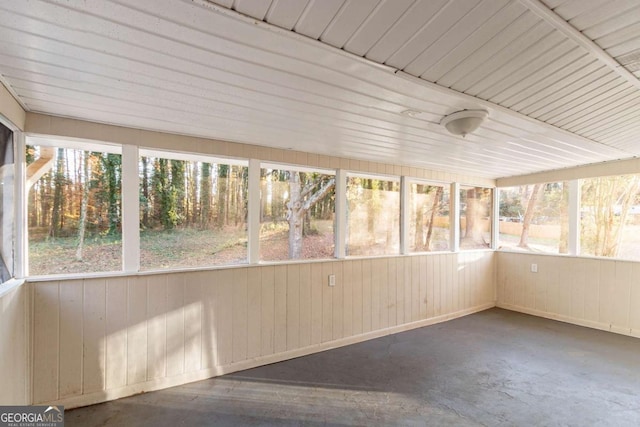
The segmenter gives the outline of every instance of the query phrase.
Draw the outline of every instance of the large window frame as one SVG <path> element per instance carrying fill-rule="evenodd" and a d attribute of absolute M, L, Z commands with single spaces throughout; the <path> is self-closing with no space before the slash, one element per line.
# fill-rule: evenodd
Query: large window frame
<path fill-rule="evenodd" d="M 141 162 L 142 157 L 162 159 L 170 161 L 176 160 L 177 161 L 197 163 L 204 163 L 210 165 L 249 168 L 249 161 L 247 160 L 228 157 L 200 154 L 189 153 L 170 150 L 164 150 L 146 147 L 139 147 L 137 159 Z M 141 265 L 136 266 L 141 272 L 156 271 L 169 271 L 181 269 L 221 267 L 225 267 L 237 265 L 247 265 L 249 257 L 247 253 L 243 262 L 228 262 L 230 263 L 218 262 L 204 263 L 200 265 L 186 267 L 178 266 L 173 266 L 158 268 L 145 268 L 142 264 L 142 256 L 143 244 L 141 234 L 143 230 L 139 226 L 137 230 L 140 240 L 137 244 L 138 256 Z M 140 210 L 138 210 L 138 224 L 142 223 L 140 216 Z M 138 185 L 140 188 L 140 176 L 138 173 Z M 249 238 L 248 230 L 245 237 Z M 136 164 L 140 168 L 140 163 Z M 210 170 L 212 173 L 215 169 Z M 142 206 L 138 203 L 139 208 Z M 133 212 L 130 213 L 133 217 Z"/>
<path fill-rule="evenodd" d="M 495 188 L 486 185 L 429 180 L 407 175 L 394 175 L 337 168 L 327 168 L 247 158 L 160 148 L 68 138 L 31 135 L 28 142 L 23 139 L 15 153 L 23 153 L 26 143 L 42 145 L 42 140 L 50 140 L 49 145 L 75 149 L 90 150 L 95 146 L 99 152 L 108 147 L 122 154 L 122 239 L 123 265 L 121 271 L 30 276 L 36 280 L 45 280 L 65 278 L 92 277 L 140 274 L 153 274 L 195 269 L 220 269 L 238 266 L 267 265 L 286 263 L 301 263 L 324 262 L 334 259 L 388 257 L 460 252 L 457 229 L 459 224 L 459 189 L 461 185 L 470 185 L 493 189 L 493 205 L 498 194 Z M 171 267 L 164 269 L 140 270 L 140 241 L 139 160 L 141 156 L 151 156 L 169 159 L 229 164 L 248 165 L 247 258 L 246 263 L 216 264 L 193 267 Z M 334 242 L 335 250 L 332 258 L 306 259 L 290 259 L 279 261 L 261 261 L 259 248 L 260 242 L 260 169 L 266 167 L 284 170 L 288 169 L 309 172 L 325 172 L 335 175 L 335 221 Z M 399 250 L 379 255 L 346 255 L 347 207 L 347 184 L 349 176 L 355 176 L 399 183 Z M 450 242 L 448 250 L 425 252 L 413 252 L 408 249 L 407 199 L 412 184 L 440 186 L 449 191 L 450 203 L 450 223 L 449 228 Z M 17 263 L 23 268 L 24 276 L 28 276 L 26 220 L 22 227 L 23 232 L 16 232 L 17 236 L 24 237 L 24 253 Z M 24 181 L 24 158 L 16 158 L 17 175 Z M 22 207 L 26 213 L 24 182 L 18 192 Z M 465 251 L 490 251 L 496 248 L 465 249 Z"/>
<path fill-rule="evenodd" d="M 401 226 L 402 228 L 401 238 L 403 254 L 421 254 L 444 253 L 452 252 L 454 247 L 452 244 L 453 229 L 454 225 L 452 219 L 455 214 L 453 210 L 455 198 L 452 193 L 451 183 L 440 182 L 409 177 L 403 177 L 401 190 L 403 194 L 401 206 L 402 218 Z M 447 244 L 447 249 L 430 251 L 420 251 L 412 250 L 409 246 L 410 238 L 409 234 L 411 231 L 409 213 L 410 213 L 409 204 L 411 188 L 413 184 L 424 186 L 441 187 L 444 195 L 445 191 L 449 199 L 448 208 L 448 221 Z"/>
<path fill-rule="evenodd" d="M 632 259 L 620 257 L 598 256 L 597 255 L 585 254 L 581 247 L 581 227 L 582 205 L 581 201 L 582 197 L 582 187 L 583 181 L 588 179 L 612 177 L 622 175 L 640 175 L 640 171 L 629 170 L 627 169 L 623 173 L 591 174 L 578 179 L 561 180 L 568 182 L 569 193 L 568 214 L 569 218 L 568 231 L 568 252 L 563 254 L 551 253 L 535 253 L 536 256 L 546 256 L 575 257 L 616 261 L 633 262 L 640 262 L 640 259 Z M 506 252 L 523 253 L 523 252 L 500 247 L 499 251 Z M 494 200 L 500 195 L 496 194 Z M 535 181 L 527 184 L 535 184 Z"/>
<path fill-rule="evenodd" d="M 126 241 L 130 237 L 125 235 L 125 205 L 124 201 L 125 187 L 124 162 L 121 166 L 121 231 L 122 235 L 121 252 L 121 264 L 120 269 L 79 273 L 52 273 L 37 275 L 30 275 L 29 256 L 29 229 L 27 225 L 28 209 L 27 202 L 30 189 L 27 185 L 26 178 L 26 165 L 25 150 L 28 145 L 75 150 L 87 152 L 92 151 L 120 155 L 123 162 L 125 146 L 120 144 L 104 142 L 87 141 L 74 138 L 53 138 L 37 135 L 27 135 L 23 140 L 18 150 L 21 156 L 20 161 L 21 165 L 20 178 L 21 183 L 20 190 L 20 204 L 24 210 L 21 236 L 24 243 L 24 249 L 22 253 L 22 271 L 25 277 L 47 278 L 52 277 L 87 277 L 120 274 L 124 269 L 125 260 L 130 259 L 132 255 L 126 251 Z"/>
<path fill-rule="evenodd" d="M 261 250 L 257 262 L 261 264 L 280 263 L 325 261 L 337 258 L 336 254 L 337 250 L 336 246 L 338 225 L 338 215 L 337 213 L 339 177 L 336 169 L 331 169 L 272 162 L 261 161 L 259 164 L 259 170 L 260 180 L 262 179 L 262 169 L 302 173 L 318 173 L 329 176 L 333 176 L 334 182 L 333 189 L 329 192 L 333 192 L 335 200 L 335 211 L 333 221 L 333 255 L 329 257 L 293 258 L 290 256 L 285 259 L 277 260 L 269 260 L 264 258 Z M 261 243 L 262 237 L 259 232 L 263 230 L 262 213 L 262 206 L 265 202 L 263 200 L 266 196 L 263 191 L 262 186 L 260 182 L 258 203 L 260 220 L 258 222 L 258 240 L 257 245 L 259 249 L 263 246 Z M 320 191 L 322 186 L 313 189 Z M 254 204 L 257 199 L 254 198 Z"/>
<path fill-rule="evenodd" d="M 404 224 L 404 216 L 403 211 L 406 198 L 406 185 L 403 185 L 403 180 L 401 176 L 381 174 L 364 173 L 353 171 L 347 171 L 344 177 L 345 183 L 344 194 L 339 196 L 345 200 L 345 205 L 341 220 L 343 221 L 345 230 L 344 243 L 346 249 L 348 245 L 348 213 L 347 198 L 348 182 L 349 178 L 355 178 L 375 180 L 396 183 L 398 186 L 398 239 L 398 251 L 376 255 L 366 254 L 349 254 L 345 252 L 345 257 L 350 258 L 369 258 L 395 256 L 402 255 L 404 250 L 405 231 L 407 227 Z"/>

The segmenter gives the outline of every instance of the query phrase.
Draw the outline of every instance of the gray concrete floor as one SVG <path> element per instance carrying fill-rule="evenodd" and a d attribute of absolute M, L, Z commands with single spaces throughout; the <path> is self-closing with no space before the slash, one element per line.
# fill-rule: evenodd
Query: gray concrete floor
<path fill-rule="evenodd" d="M 539 426 L 636 426 L 640 425 L 640 340 L 498 309 L 493 309 L 456 320 L 242 372 L 66 412 L 66 426 L 157 426 L 330 425 L 372 425 Z"/>

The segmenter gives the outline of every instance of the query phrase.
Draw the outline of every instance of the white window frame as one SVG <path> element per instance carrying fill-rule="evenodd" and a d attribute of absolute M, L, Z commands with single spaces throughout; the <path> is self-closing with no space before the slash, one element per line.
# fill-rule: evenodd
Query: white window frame
<path fill-rule="evenodd" d="M 451 220 L 451 206 L 452 202 L 451 187 L 451 183 L 409 177 L 404 175 L 402 178 L 403 185 L 401 187 L 402 194 L 401 199 L 401 247 L 403 255 L 410 254 L 421 255 L 453 252 L 451 244 L 451 239 L 453 232 L 452 228 L 453 224 Z M 449 250 L 439 251 L 411 251 L 408 246 L 409 238 L 409 228 L 410 218 L 409 214 L 410 210 L 408 204 L 411 184 L 415 184 L 421 185 L 438 186 L 448 190 L 450 192 L 449 227 L 449 236 L 448 240 L 449 246 Z"/>
<path fill-rule="evenodd" d="M 129 187 L 125 185 L 125 149 L 128 145 L 79 139 L 77 138 L 53 137 L 25 134 L 21 146 L 16 150 L 22 154 L 20 160 L 21 166 L 20 171 L 21 189 L 21 203 L 15 203 L 23 205 L 23 226 L 22 235 L 24 243 L 22 266 L 25 277 L 47 280 L 51 279 L 87 277 L 95 277 L 121 275 L 126 272 L 134 272 L 125 270 L 126 256 L 132 256 L 131 237 L 127 238 L 129 248 L 125 248 L 125 211 L 132 208 L 125 206 L 125 193 Z M 121 186 L 122 220 L 122 257 L 120 270 L 79 273 L 46 274 L 30 276 L 29 271 L 29 244 L 28 240 L 29 232 L 27 223 L 28 211 L 27 202 L 28 198 L 26 184 L 26 161 L 25 150 L 27 145 L 69 149 L 83 151 L 93 151 L 121 155 L 121 167 L 122 181 Z M 138 198 L 137 189 L 134 194 L 136 201 Z M 128 266 L 134 261 L 128 261 Z M 139 264 L 139 255 L 137 259 Z"/>
<path fill-rule="evenodd" d="M 404 218 L 403 207 L 404 189 L 402 184 L 403 182 L 403 176 L 383 174 L 362 173 L 354 171 L 345 171 L 344 188 L 344 211 L 342 216 L 344 223 L 344 251 L 346 259 L 379 258 L 393 256 L 399 256 L 403 255 L 403 229 Z M 347 197 L 348 178 L 355 177 L 367 179 L 381 180 L 398 183 L 400 187 L 399 192 L 399 210 L 400 214 L 399 221 L 399 245 L 397 253 L 390 253 L 379 255 L 347 255 L 346 250 L 348 235 L 346 234 L 348 210 Z"/>
<path fill-rule="evenodd" d="M 339 247 L 340 237 L 345 232 L 344 225 L 340 223 L 342 217 L 341 212 L 344 208 L 340 206 L 341 202 L 339 195 L 340 182 L 345 180 L 343 194 L 345 199 L 344 203 L 346 206 L 346 179 L 341 178 L 342 170 L 316 167 L 304 166 L 293 164 L 255 160 L 257 167 L 253 181 L 255 182 L 255 187 L 254 191 L 258 194 L 257 198 L 249 196 L 249 205 L 254 204 L 253 213 L 253 218 L 250 210 L 250 219 L 252 219 L 252 226 L 248 228 L 250 232 L 249 245 L 250 250 L 249 265 L 271 265 L 297 263 L 312 262 L 321 262 L 344 258 L 344 243 Z M 295 259 L 290 259 L 277 261 L 267 260 L 260 260 L 260 206 L 262 198 L 260 183 L 260 173 L 262 169 L 300 172 L 307 173 L 319 173 L 334 176 L 336 181 L 334 189 L 335 193 L 334 248 L 334 258 Z M 251 194 L 252 182 L 250 169 L 249 194 Z"/>

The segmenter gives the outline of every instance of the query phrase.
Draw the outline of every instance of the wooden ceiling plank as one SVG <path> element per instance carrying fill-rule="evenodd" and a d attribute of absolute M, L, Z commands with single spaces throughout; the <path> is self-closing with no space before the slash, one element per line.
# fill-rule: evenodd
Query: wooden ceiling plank
<path fill-rule="evenodd" d="M 309 2 L 309 0 L 274 0 L 264 19 L 269 23 L 288 30 L 292 30 L 298 21 Z"/>
<path fill-rule="evenodd" d="M 507 46 L 490 57 L 489 60 L 479 66 L 451 86 L 455 90 L 465 93 L 474 85 L 491 76 L 493 72 L 500 69 L 508 64 L 515 57 L 521 52 L 526 51 L 539 42 L 551 34 L 553 30 L 547 25 L 542 22 L 540 22 L 513 41 Z"/>
<path fill-rule="evenodd" d="M 395 52 L 415 35 L 426 23 L 430 21 L 433 17 L 449 0 L 417 0 L 391 27 L 379 41 L 366 53 L 365 57 L 373 61 L 380 63 L 385 63 Z"/>
<path fill-rule="evenodd" d="M 574 113 L 570 115 L 565 114 L 558 117 L 565 117 L 560 122 L 564 128 L 578 126 L 582 123 L 592 120 L 593 117 L 601 114 L 609 109 L 613 105 L 620 102 L 626 96 L 636 92 L 626 81 L 622 84 L 617 86 L 612 90 L 608 91 L 597 97 L 591 98 L 588 105 L 581 109 L 576 111 L 568 109 L 566 111 Z M 555 122 L 555 118 L 549 122 Z"/>
<path fill-rule="evenodd" d="M 436 83 L 445 87 L 451 87 L 459 80 L 470 73 L 475 69 L 490 60 L 492 56 L 506 48 L 515 40 L 539 23 L 541 19 L 529 12 L 525 12 L 512 22 L 502 31 L 495 36 L 488 42 L 472 53 L 455 67 L 438 79 Z"/>
<path fill-rule="evenodd" d="M 310 0 L 300 18 L 293 28 L 295 32 L 302 34 L 314 39 L 318 39 L 336 15 L 346 0 Z"/>
<path fill-rule="evenodd" d="M 559 105 L 555 108 L 550 109 L 539 117 L 538 120 L 551 123 L 555 126 L 561 127 L 558 123 L 568 119 L 570 117 L 577 115 L 590 108 L 596 103 L 616 94 L 628 87 L 628 83 L 619 77 L 616 76 L 609 80 L 604 79 L 593 84 L 593 87 L 587 92 L 576 97 L 565 105 Z"/>
<path fill-rule="evenodd" d="M 623 67 L 620 67 L 618 63 L 600 47 L 594 42 L 582 33 L 576 28 L 584 28 L 589 26 L 588 22 L 590 18 L 576 19 L 571 24 L 566 21 L 560 16 L 547 7 L 539 0 L 519 0 L 524 4 L 533 12 L 584 48 L 586 49 L 595 57 L 635 86 L 640 89 L 640 80 Z M 608 1 L 606 7 L 616 11 L 617 14 L 621 9 L 615 7 L 616 4 L 625 5 L 634 3 L 634 0 L 626 0 L 618 1 Z M 596 19 L 601 19 L 603 15 L 599 12 L 594 12 L 589 15 Z M 603 10 L 599 7 L 598 11 Z"/>
<path fill-rule="evenodd" d="M 477 30 L 488 22 L 510 3 L 508 0 L 501 0 L 499 1 L 484 1 L 478 4 L 472 9 L 458 20 L 454 25 L 449 25 L 437 35 L 431 36 L 435 41 L 430 46 L 426 44 L 421 53 L 403 68 L 405 72 L 416 76 L 420 76 L 432 65 L 440 60 L 462 43 L 469 39 Z"/>
<path fill-rule="evenodd" d="M 570 52 L 572 48 L 571 44 L 564 39 L 561 35 L 556 32 L 551 32 L 534 45 L 529 49 L 513 57 L 509 62 L 469 88 L 465 93 L 485 99 L 490 99 L 509 88 L 516 85 L 525 78 L 537 73 L 543 68 L 551 64 L 556 60 Z"/>
<path fill-rule="evenodd" d="M 531 113 L 531 115 L 536 117 L 538 120 L 545 121 L 543 117 L 545 117 L 552 111 L 565 111 L 571 109 L 575 99 L 585 96 L 590 98 L 594 96 L 594 91 L 609 82 L 617 80 L 620 77 L 613 73 L 608 73 L 599 78 L 596 78 L 590 81 L 585 80 L 585 84 L 578 89 L 574 90 L 568 90 L 566 94 L 560 98 L 551 101 Z"/>
<path fill-rule="evenodd" d="M 233 7 L 233 9 L 240 13 L 254 18 L 260 20 L 264 19 L 272 3 L 272 0 L 235 0 Z"/>
<path fill-rule="evenodd" d="M 377 43 L 407 10 L 413 4 L 415 0 L 381 0 L 376 8 L 366 19 L 362 24 L 345 44 L 343 49 L 359 56 L 365 56 L 370 49 Z"/>
<path fill-rule="evenodd" d="M 335 47 L 341 49 L 367 18 L 379 4 L 379 0 L 347 0 L 345 4 L 336 16 L 321 35 L 319 39 L 323 42 Z"/>
<path fill-rule="evenodd" d="M 420 73 L 420 77 L 431 82 L 435 82 L 439 80 L 448 72 L 459 65 L 462 61 L 485 45 L 490 42 L 515 20 L 527 11 L 517 2 L 511 2 L 493 16 L 469 36 L 465 41 L 454 47 L 442 58 L 432 64 L 424 64 L 427 68 Z"/>
<path fill-rule="evenodd" d="M 463 21 L 467 22 L 467 27 L 470 26 L 468 16 L 474 16 L 481 21 L 483 20 L 483 12 L 491 13 L 492 7 L 479 8 L 481 0 L 468 0 L 461 3 L 450 2 L 445 5 L 432 16 L 421 29 L 414 34 L 409 40 L 396 50 L 385 62 L 387 64 L 411 74 L 418 76 L 420 74 L 414 74 L 406 67 L 422 53 L 439 41 L 446 32 L 452 29 L 456 28 L 457 34 L 468 31 L 466 27 L 461 27 L 457 25 Z"/>

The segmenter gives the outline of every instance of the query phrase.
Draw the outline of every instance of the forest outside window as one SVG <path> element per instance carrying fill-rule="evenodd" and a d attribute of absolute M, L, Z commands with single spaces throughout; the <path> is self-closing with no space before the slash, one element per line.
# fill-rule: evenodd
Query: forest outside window
<path fill-rule="evenodd" d="M 501 249 L 506 249 L 547 253 L 568 253 L 569 203 L 569 182 L 553 182 L 502 188 L 500 189 L 499 212 L 499 240 Z"/>
<path fill-rule="evenodd" d="M 492 220 L 492 196 L 493 192 L 490 188 L 466 186 L 460 186 L 460 249 L 466 250 L 471 249 L 491 248 L 492 242 L 491 232 Z"/>
<path fill-rule="evenodd" d="M 37 138 L 30 138 L 26 147 L 26 188 L 28 196 L 29 275 L 41 275 L 117 271 L 122 270 L 121 196 L 122 180 L 120 147 L 85 143 L 60 145 L 64 143 Z"/>
<path fill-rule="evenodd" d="M 400 180 L 383 177 L 350 174 L 347 179 L 347 237 L 346 254 L 350 256 L 361 256 L 399 254 L 400 234 Z"/>
<path fill-rule="evenodd" d="M 260 259 L 264 261 L 276 261 L 281 260 L 330 258 L 334 257 L 335 201 L 335 171 L 317 170 L 264 164 L 260 172 Z"/>
<path fill-rule="evenodd" d="M 632 260 L 640 260 L 640 174 L 618 176 L 609 176 L 581 180 L 580 237 L 581 254 Z"/>
<path fill-rule="evenodd" d="M 409 212 L 408 237 L 408 248 L 410 252 L 445 251 L 449 249 L 450 235 L 449 213 L 450 209 L 450 196 L 449 187 L 442 184 L 432 184 L 413 181 L 409 181 L 408 207 Z"/>
<path fill-rule="evenodd" d="M 140 264 L 142 270 L 197 267 L 247 263 L 247 207 L 248 171 L 247 162 L 225 159 L 210 159 L 195 155 L 185 155 L 147 150 L 140 150 L 139 168 L 140 176 Z"/>

